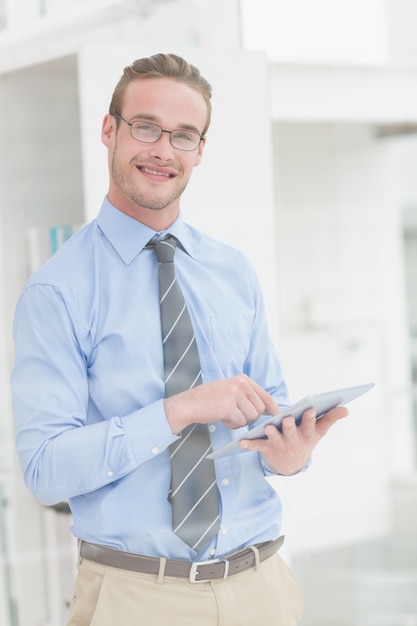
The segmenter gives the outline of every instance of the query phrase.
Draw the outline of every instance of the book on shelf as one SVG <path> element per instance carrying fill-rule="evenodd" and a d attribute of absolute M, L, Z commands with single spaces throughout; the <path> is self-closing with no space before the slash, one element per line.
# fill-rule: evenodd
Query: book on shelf
<path fill-rule="evenodd" d="M 65 242 L 83 226 L 79 225 L 64 224 L 52 226 L 48 228 L 34 227 L 28 229 L 27 234 L 28 266 L 29 275 L 31 274 L 51 257 L 59 248 Z"/>

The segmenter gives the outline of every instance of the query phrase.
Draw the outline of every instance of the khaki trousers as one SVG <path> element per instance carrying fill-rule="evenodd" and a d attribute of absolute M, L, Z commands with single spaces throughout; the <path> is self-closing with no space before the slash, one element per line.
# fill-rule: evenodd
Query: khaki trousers
<path fill-rule="evenodd" d="M 80 558 L 74 596 L 68 626 L 296 626 L 301 614 L 303 602 L 300 589 L 291 571 L 277 553 L 259 565 L 223 580 L 218 580 L 207 583 L 190 583 L 186 578 L 164 577 L 160 580 L 155 576 L 121 570 L 100 565 Z"/>

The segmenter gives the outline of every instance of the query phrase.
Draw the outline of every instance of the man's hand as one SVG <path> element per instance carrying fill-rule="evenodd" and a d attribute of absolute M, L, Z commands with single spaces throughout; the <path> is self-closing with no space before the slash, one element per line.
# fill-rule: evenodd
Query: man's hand
<path fill-rule="evenodd" d="M 220 421 L 230 429 L 234 429 L 251 424 L 257 420 L 261 414 L 275 415 L 281 410 L 271 395 L 246 375 L 242 374 L 234 377 L 213 381 L 164 399 L 164 405 L 167 418 L 173 433 L 178 434 L 187 426 L 192 423 L 208 423 L 216 421 Z"/>
<path fill-rule="evenodd" d="M 257 451 L 261 453 L 265 461 L 273 472 L 283 475 L 291 475 L 299 472 L 307 464 L 313 450 L 332 425 L 342 418 L 348 415 L 348 410 L 344 407 L 337 407 L 316 420 L 314 409 L 308 409 L 303 415 L 301 423 L 298 428 L 292 416 L 282 419 L 282 433 L 273 425 L 265 426 L 265 434 L 268 439 L 242 440 L 239 445 L 246 450 Z"/>

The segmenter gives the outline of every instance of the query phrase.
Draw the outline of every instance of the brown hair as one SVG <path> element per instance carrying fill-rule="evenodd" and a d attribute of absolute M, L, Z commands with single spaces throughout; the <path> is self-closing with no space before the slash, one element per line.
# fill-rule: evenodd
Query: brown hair
<path fill-rule="evenodd" d="M 121 113 L 124 95 L 127 85 L 134 80 L 150 78 L 158 78 L 169 77 L 184 83 L 190 87 L 200 92 L 206 102 L 207 108 L 207 121 L 203 133 L 204 136 L 209 126 L 211 117 L 211 98 L 212 90 L 211 86 L 201 74 L 197 67 L 190 64 L 182 58 L 174 54 L 166 54 L 160 53 L 149 57 L 143 58 L 135 60 L 132 64 L 124 68 L 123 74 L 115 88 L 110 105 L 109 113 L 113 115 Z"/>

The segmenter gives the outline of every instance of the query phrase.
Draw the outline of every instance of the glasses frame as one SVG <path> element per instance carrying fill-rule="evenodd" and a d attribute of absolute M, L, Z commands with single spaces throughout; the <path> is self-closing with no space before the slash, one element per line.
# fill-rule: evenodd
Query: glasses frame
<path fill-rule="evenodd" d="M 182 151 L 189 152 L 194 151 L 198 149 L 202 141 L 205 137 L 205 135 L 201 135 L 196 131 L 188 131 L 199 137 L 199 141 L 197 146 L 188 149 L 186 148 L 180 148 L 172 143 L 172 133 L 180 131 L 189 130 L 187 129 L 174 129 L 170 131 L 162 128 L 159 125 L 152 122 L 147 122 L 152 126 L 160 130 L 160 135 L 153 141 L 146 141 L 136 138 L 133 134 L 133 127 L 135 123 L 142 120 L 135 120 L 131 123 L 118 113 L 114 113 L 113 116 L 121 120 L 127 124 L 130 128 L 130 132 L 133 139 L 142 143 L 149 144 L 153 144 L 157 142 L 161 137 L 163 133 L 169 134 L 170 145 L 171 144 L 173 148 Z"/>

